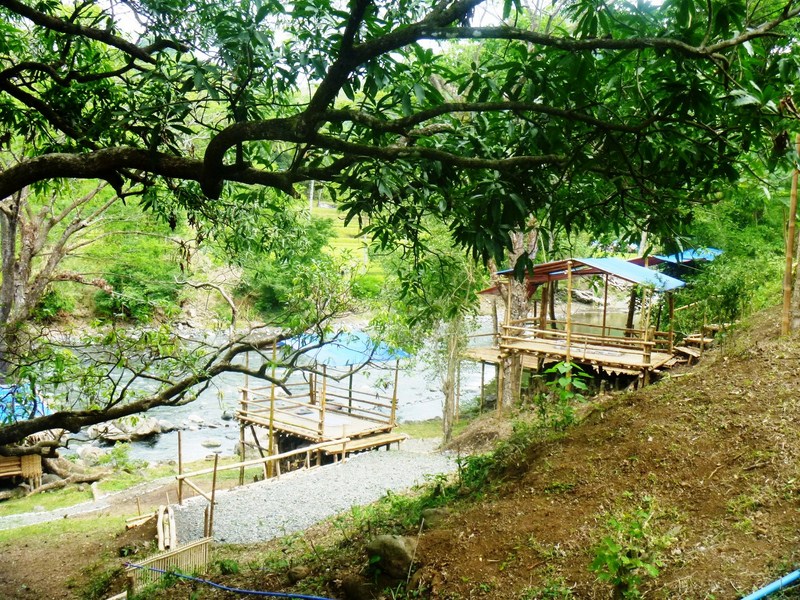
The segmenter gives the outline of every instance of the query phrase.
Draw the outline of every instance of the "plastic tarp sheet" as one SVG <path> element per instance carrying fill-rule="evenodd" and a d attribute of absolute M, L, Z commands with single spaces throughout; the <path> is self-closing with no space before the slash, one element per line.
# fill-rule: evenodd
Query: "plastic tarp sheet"
<path fill-rule="evenodd" d="M 25 385 L 0 385 L 0 425 L 13 423 L 30 419 L 36 417 L 45 415 L 50 413 L 42 399 L 37 397 L 32 394 L 29 386 Z"/>
<path fill-rule="evenodd" d="M 299 335 L 284 341 L 282 345 L 303 353 L 304 357 L 309 363 L 334 367 L 351 367 L 371 363 L 382 363 L 399 360 L 410 356 L 406 351 L 389 347 L 385 342 L 376 342 L 365 333 L 360 331 L 337 333 L 328 340 L 321 340 L 317 335 L 309 334 Z"/>
<path fill-rule="evenodd" d="M 689 249 L 670 255 L 655 255 L 657 258 L 667 262 L 678 264 L 686 263 L 699 260 L 706 261 L 712 261 L 724 252 L 719 249 L 708 247 L 704 248 Z"/>
<path fill-rule="evenodd" d="M 574 262 L 592 267 L 600 271 L 640 285 L 651 286 L 658 292 L 670 291 L 685 286 L 683 281 L 618 258 L 607 257 L 609 258 L 587 258 L 575 259 Z"/>

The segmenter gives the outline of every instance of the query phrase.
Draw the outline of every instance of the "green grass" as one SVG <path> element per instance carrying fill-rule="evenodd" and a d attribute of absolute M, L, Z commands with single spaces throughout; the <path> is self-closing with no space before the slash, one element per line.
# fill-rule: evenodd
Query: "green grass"
<path fill-rule="evenodd" d="M 359 235 L 359 228 L 356 221 L 351 221 L 346 227 L 344 223 L 344 215 L 335 208 L 320 207 L 314 206 L 312 215 L 330 219 L 333 223 L 334 236 L 329 244 L 333 250 L 349 251 L 354 258 L 363 257 L 367 252 L 367 247 L 370 240 Z M 367 258 L 367 271 L 365 275 L 377 278 L 382 282 L 383 278 L 383 270 L 378 262 Z"/>
<path fill-rule="evenodd" d="M 8 530 L 0 530 L 0 544 L 8 544 L 30 540 L 35 537 L 45 536 L 49 539 L 59 536 L 70 536 L 82 534 L 102 535 L 106 533 L 115 534 L 124 529 L 125 523 L 125 516 L 97 516 L 90 519 L 85 518 L 77 519 L 61 519 Z M 51 543 L 57 541 L 51 539 Z"/>

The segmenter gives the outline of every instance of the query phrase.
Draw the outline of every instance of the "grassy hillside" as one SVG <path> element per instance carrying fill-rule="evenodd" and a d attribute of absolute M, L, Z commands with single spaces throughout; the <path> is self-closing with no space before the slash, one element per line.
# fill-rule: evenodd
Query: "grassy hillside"
<path fill-rule="evenodd" d="M 459 476 L 449 483 L 441 482 L 414 497 L 391 495 L 371 508 L 358 508 L 308 532 L 260 545 L 217 547 L 209 578 L 245 589 L 280 590 L 338 598 L 403 598 L 472 599 L 600 598 L 623 597 L 723 599 L 739 598 L 800 566 L 800 409 L 796 400 L 800 382 L 800 338 L 780 339 L 777 310 L 759 314 L 694 367 L 684 369 L 641 391 L 597 397 L 583 407 L 581 422 L 562 433 L 542 429 L 532 412 L 489 416 L 470 425 L 457 441 L 461 457 L 515 422 L 513 435 L 498 444 L 493 454 L 465 458 Z M 399 533 L 419 539 L 412 578 L 390 581 L 372 567 L 363 545 L 378 533 Z M 211 588 L 181 584 L 149 594 L 147 598 L 227 598 Z M 442 505 L 450 511 L 442 523 L 420 532 L 418 520 L 422 507 Z M 289 584 L 289 569 L 302 564 L 308 569 L 299 583 Z M 28 553 L 50 548 L 33 536 L 26 540 Z M 122 559 L 105 559 L 106 566 Z"/>

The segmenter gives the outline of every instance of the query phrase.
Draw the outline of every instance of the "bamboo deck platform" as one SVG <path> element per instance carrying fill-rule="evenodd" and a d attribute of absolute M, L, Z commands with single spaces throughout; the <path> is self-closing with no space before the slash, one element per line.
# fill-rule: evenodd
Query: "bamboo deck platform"
<path fill-rule="evenodd" d="M 360 438 L 372 435 L 391 431 L 392 427 L 388 423 L 370 421 L 343 411 L 329 409 L 324 412 L 321 431 L 318 425 L 318 413 L 303 407 L 288 410 L 284 409 L 277 411 L 273 423 L 273 429 L 277 432 L 290 434 L 316 443 L 344 438 Z M 270 416 L 268 410 L 258 409 L 253 409 L 246 411 L 238 411 L 237 418 L 244 425 L 252 425 L 269 429 L 270 425 Z"/>
<path fill-rule="evenodd" d="M 618 348 L 596 344 L 581 343 L 572 345 L 570 355 L 572 362 L 593 366 L 614 374 L 636 375 L 642 372 L 670 367 L 674 355 L 667 352 L 653 351 L 650 356 L 650 362 L 646 363 L 641 350 Z M 543 359 L 547 362 L 561 361 L 567 358 L 566 344 L 564 340 L 535 339 L 527 341 L 516 341 L 503 344 L 501 348 L 495 347 L 470 347 L 464 354 L 464 358 L 490 364 L 500 364 L 503 355 L 509 352 L 519 352 L 523 368 L 534 370 L 538 368 L 538 361 Z"/>

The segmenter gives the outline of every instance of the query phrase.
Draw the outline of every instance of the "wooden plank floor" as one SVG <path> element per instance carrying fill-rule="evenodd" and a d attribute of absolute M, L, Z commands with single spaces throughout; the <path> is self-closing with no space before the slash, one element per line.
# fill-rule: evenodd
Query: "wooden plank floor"
<path fill-rule="evenodd" d="M 374 433 L 392 430 L 388 423 L 379 423 L 360 418 L 342 411 L 334 410 L 326 410 L 324 414 L 323 431 L 321 436 L 318 430 L 318 417 L 316 411 L 300 407 L 292 409 L 284 409 L 276 410 L 274 425 L 275 430 L 287 433 L 317 442 L 328 441 L 345 437 L 356 438 L 365 436 Z M 236 417 L 245 424 L 269 428 L 269 411 L 260 410 L 246 413 L 238 412 Z"/>
<path fill-rule="evenodd" d="M 638 350 L 591 344 L 573 344 L 570 353 L 573 361 L 600 366 L 611 366 L 637 370 L 655 369 L 664 365 L 672 358 L 672 354 L 664 352 L 651 352 L 650 363 L 645 363 L 642 351 Z M 533 339 L 524 341 L 516 341 L 502 346 L 504 348 L 533 354 L 566 357 L 567 353 L 566 341 L 562 340 Z"/>
<path fill-rule="evenodd" d="M 628 349 L 594 344 L 573 344 L 571 355 L 573 361 L 584 364 L 621 369 L 630 372 L 636 372 L 664 367 L 674 356 L 667 352 L 651 352 L 650 364 L 645 364 L 641 350 Z M 567 356 L 565 340 L 532 339 L 524 341 L 517 341 L 502 345 L 505 351 L 519 351 L 522 355 L 524 368 L 536 368 L 538 358 L 563 359 Z M 501 359 L 501 349 L 496 347 L 471 347 L 466 350 L 464 357 L 469 359 L 498 365 Z"/>

